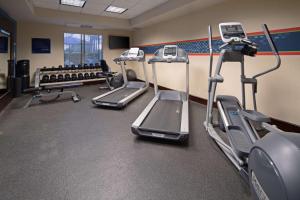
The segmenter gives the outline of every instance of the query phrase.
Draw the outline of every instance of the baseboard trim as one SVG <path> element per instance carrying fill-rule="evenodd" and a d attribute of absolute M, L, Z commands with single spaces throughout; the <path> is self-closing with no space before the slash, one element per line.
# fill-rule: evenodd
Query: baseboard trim
<path fill-rule="evenodd" d="M 10 103 L 12 99 L 13 99 L 11 93 L 9 92 L 4 93 L 6 94 L 1 95 L 0 100 L 0 112 Z"/>
<path fill-rule="evenodd" d="M 273 118 L 271 118 L 271 123 L 276 125 L 279 128 L 285 131 L 290 132 L 295 132 L 300 133 L 300 126 L 296 125 L 297 124 L 293 124 L 289 122 L 288 122 Z"/>
<path fill-rule="evenodd" d="M 0 89 L 0 94 L 3 94 L 7 92 L 9 90 L 5 89 Z"/>
<path fill-rule="evenodd" d="M 289 132 L 295 132 L 300 133 L 300 126 L 292 123 L 277 119 L 273 118 L 271 118 L 271 123 L 275 125 L 280 129 Z M 207 99 L 201 98 L 196 96 L 190 95 L 189 98 L 192 101 L 199 103 L 203 105 L 207 105 Z M 173 90 L 171 89 L 166 87 L 160 86 L 157 87 L 161 90 Z M 150 83 L 150 87 L 154 87 L 153 83 Z M 214 103 L 214 107 L 217 108 L 216 103 Z"/>

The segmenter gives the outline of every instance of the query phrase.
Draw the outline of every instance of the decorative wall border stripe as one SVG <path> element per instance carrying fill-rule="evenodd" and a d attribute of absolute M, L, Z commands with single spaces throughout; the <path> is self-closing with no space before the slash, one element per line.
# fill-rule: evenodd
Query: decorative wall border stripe
<path fill-rule="evenodd" d="M 274 41 L 278 48 L 280 55 L 300 55 L 300 27 L 292 27 L 294 28 L 289 28 L 273 30 L 271 32 L 272 37 Z M 153 54 L 157 49 L 161 48 L 165 45 L 175 44 L 184 49 L 192 56 L 208 56 L 208 38 L 201 38 L 199 39 L 183 40 L 179 41 L 159 43 L 155 44 L 151 44 L 141 45 L 140 48 L 144 50 L 145 54 Z M 262 32 L 249 32 L 248 35 L 249 39 L 253 41 L 259 45 L 258 51 L 258 55 L 272 55 L 272 53 L 267 41 L 267 40 Z M 213 37 L 213 51 L 215 55 L 218 55 L 220 51 L 218 47 L 223 43 L 220 37 Z"/>

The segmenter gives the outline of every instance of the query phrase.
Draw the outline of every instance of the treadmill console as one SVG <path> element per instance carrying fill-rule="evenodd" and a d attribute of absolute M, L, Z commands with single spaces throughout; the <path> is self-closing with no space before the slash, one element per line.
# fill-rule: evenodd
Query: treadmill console
<path fill-rule="evenodd" d="M 128 52 L 128 57 L 130 57 L 134 58 L 138 56 L 139 54 L 139 48 L 131 48 Z"/>
<path fill-rule="evenodd" d="M 131 48 L 131 49 L 124 52 L 123 52 L 119 58 L 115 59 L 115 61 L 132 61 L 137 60 L 135 61 L 140 61 L 144 59 L 144 52 L 138 48 Z"/>
<path fill-rule="evenodd" d="M 228 43 L 232 41 L 243 40 L 247 40 L 247 36 L 245 32 L 241 23 L 237 22 L 231 22 L 229 23 L 223 23 L 219 24 L 219 28 L 221 36 L 222 39 L 224 43 Z"/>
<path fill-rule="evenodd" d="M 175 45 L 166 45 L 165 47 L 164 45 L 163 52 L 163 58 L 166 59 L 175 59 L 178 55 L 178 47 Z"/>
<path fill-rule="evenodd" d="M 154 53 L 154 57 L 150 58 L 148 62 L 149 64 L 157 62 L 174 63 L 189 63 L 188 53 L 183 49 L 180 48 L 176 45 L 165 45 L 164 47 L 159 49 Z"/>

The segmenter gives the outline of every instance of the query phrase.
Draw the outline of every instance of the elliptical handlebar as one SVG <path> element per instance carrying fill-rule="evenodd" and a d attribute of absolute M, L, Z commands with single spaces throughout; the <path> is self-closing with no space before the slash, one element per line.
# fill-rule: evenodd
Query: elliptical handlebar
<path fill-rule="evenodd" d="M 277 69 L 281 66 L 281 60 L 280 56 L 278 52 L 278 50 L 272 38 L 269 30 L 267 25 L 265 24 L 263 24 L 262 27 L 263 30 L 268 42 L 273 54 L 276 58 L 276 62 L 275 66 L 274 66 L 270 69 L 260 73 L 253 76 L 253 79 L 255 79 L 266 74 L 271 72 Z"/>
<path fill-rule="evenodd" d="M 212 40 L 212 29 L 210 24 L 208 27 L 208 33 L 209 41 L 208 39 L 209 49 L 210 61 L 209 76 L 210 78 L 212 75 L 213 59 L 213 55 Z"/>

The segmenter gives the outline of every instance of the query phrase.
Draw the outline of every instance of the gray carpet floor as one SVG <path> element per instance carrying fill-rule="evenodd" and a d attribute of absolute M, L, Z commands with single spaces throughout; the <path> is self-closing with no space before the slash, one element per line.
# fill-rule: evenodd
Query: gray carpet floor
<path fill-rule="evenodd" d="M 13 100 L 7 108 L 0 114 L 0 200 L 7 200 L 164 200 L 205 199 L 212 200 L 233 200 L 250 199 L 250 192 L 247 185 L 241 178 L 238 173 L 216 145 L 208 136 L 203 127 L 203 122 L 205 118 L 205 106 L 192 102 L 190 104 L 190 136 L 188 144 L 182 145 L 138 138 L 131 133 L 130 126 L 152 98 L 153 94 L 152 89 L 122 110 L 112 110 L 95 108 L 91 102 L 91 98 L 105 92 L 105 90 L 100 91 L 97 86 L 86 86 L 76 89 L 83 99 L 79 102 L 61 101 L 53 103 L 32 106 L 26 109 L 23 108 L 30 96 L 26 96 Z"/>

